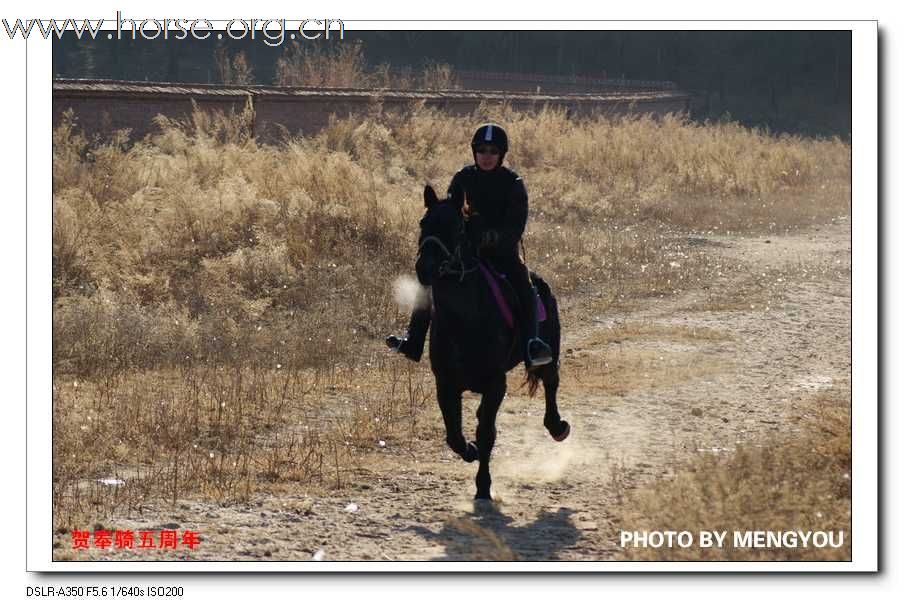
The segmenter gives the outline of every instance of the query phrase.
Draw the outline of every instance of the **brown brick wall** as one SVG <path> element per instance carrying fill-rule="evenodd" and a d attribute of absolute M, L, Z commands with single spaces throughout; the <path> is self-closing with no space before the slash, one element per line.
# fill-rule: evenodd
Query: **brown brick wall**
<path fill-rule="evenodd" d="M 212 95 L 202 92 L 198 95 L 163 93 L 125 93 L 113 91 L 55 91 L 53 99 L 53 122 L 57 125 L 64 110 L 71 109 L 75 112 L 79 126 L 89 135 L 108 133 L 111 129 L 130 128 L 133 140 L 139 140 L 156 129 L 154 117 L 160 114 L 173 118 L 185 119 L 191 115 L 193 100 L 202 110 L 241 111 L 246 103 L 247 95 Z M 272 142 L 280 138 L 282 125 L 290 134 L 313 135 L 327 125 L 331 114 L 341 117 L 367 112 L 375 101 L 371 96 L 347 93 L 342 94 L 309 96 L 254 94 L 254 134 L 261 142 Z M 641 97 L 631 105 L 627 99 L 611 98 L 561 98 L 551 104 L 568 108 L 570 112 L 581 116 L 599 113 L 623 114 L 630 112 L 662 114 L 684 110 L 690 98 L 680 95 Z M 482 98 L 479 94 L 466 97 L 434 96 L 426 98 L 427 106 L 439 106 L 454 114 L 468 114 L 475 111 Z M 527 110 L 541 108 L 547 101 L 512 94 L 506 98 L 516 110 Z M 381 100 L 384 110 L 400 110 L 413 103 L 413 98 L 388 95 Z"/>
<path fill-rule="evenodd" d="M 66 110 L 72 109 L 77 117 L 77 124 L 90 136 L 107 134 L 113 129 L 127 128 L 131 130 L 131 140 L 139 140 L 149 133 L 156 130 L 154 119 L 159 113 L 171 118 L 186 119 L 190 117 L 193 107 L 191 98 L 168 98 L 162 97 L 150 98 L 94 96 L 59 96 L 55 94 L 53 98 L 53 120 L 55 127 Z M 226 112 L 234 111 L 239 112 L 243 109 L 245 103 L 243 99 L 209 99 L 200 101 L 198 107 L 208 111 L 216 109 Z"/>

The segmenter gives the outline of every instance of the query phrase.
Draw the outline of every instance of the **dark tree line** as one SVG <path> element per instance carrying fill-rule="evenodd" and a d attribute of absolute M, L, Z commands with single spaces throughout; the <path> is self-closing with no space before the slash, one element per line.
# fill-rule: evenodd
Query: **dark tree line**
<path fill-rule="evenodd" d="M 726 113 L 739 120 L 780 130 L 847 135 L 850 129 L 851 71 L 851 37 L 848 31 L 501 31 L 346 31 L 345 41 L 303 41 L 303 45 L 340 45 L 359 40 L 368 64 L 388 63 L 394 67 L 410 66 L 416 70 L 431 62 L 449 63 L 457 69 L 675 81 L 681 89 L 692 91 L 698 98 L 694 108 L 698 116 L 716 118 Z M 215 50 L 225 45 L 230 54 L 244 51 L 258 83 L 274 83 L 276 63 L 284 49 L 256 41 L 185 41 L 78 40 L 70 33 L 55 44 L 53 56 L 54 76 L 64 78 L 96 78 L 180 82 L 217 83 Z"/>

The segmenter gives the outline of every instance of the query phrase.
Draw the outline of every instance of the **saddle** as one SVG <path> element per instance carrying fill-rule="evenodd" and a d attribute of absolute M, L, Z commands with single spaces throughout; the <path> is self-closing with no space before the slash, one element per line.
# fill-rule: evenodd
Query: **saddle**
<path fill-rule="evenodd" d="M 478 265 L 489 287 L 507 327 L 511 329 L 515 329 L 515 319 L 513 305 L 519 304 L 514 289 L 504 275 L 498 272 L 490 265 L 483 261 L 479 261 Z M 546 308 L 538 292 L 537 297 L 537 322 L 544 322 L 547 317 Z"/>

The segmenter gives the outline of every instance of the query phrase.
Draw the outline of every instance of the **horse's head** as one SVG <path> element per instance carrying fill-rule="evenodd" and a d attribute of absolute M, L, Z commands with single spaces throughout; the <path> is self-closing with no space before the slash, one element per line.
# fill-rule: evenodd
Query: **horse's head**
<path fill-rule="evenodd" d="M 460 209 L 447 199 L 439 200 L 433 188 L 428 185 L 424 191 L 425 213 L 420 223 L 421 230 L 420 235 L 418 257 L 416 265 L 417 276 L 421 284 L 429 287 L 439 277 L 447 275 L 464 275 L 473 264 L 473 260 L 464 231 L 464 221 Z"/>

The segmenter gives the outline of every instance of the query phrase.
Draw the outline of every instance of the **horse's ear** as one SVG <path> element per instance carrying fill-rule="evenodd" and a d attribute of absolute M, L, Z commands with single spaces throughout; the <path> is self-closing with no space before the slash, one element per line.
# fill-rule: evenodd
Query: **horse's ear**
<path fill-rule="evenodd" d="M 436 194 L 432 186 L 428 184 L 425 186 L 424 193 L 424 199 L 425 207 L 429 208 L 433 206 L 438 203 L 438 199 Z"/>

